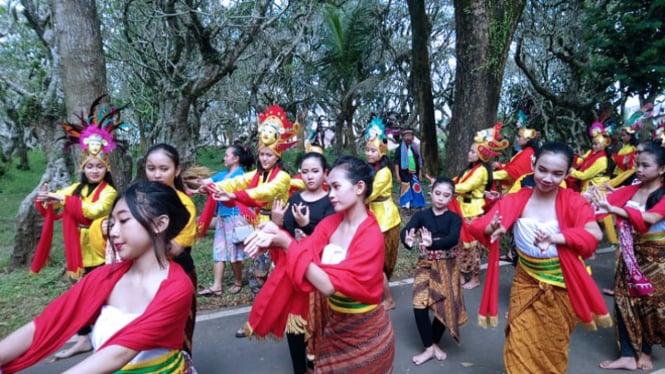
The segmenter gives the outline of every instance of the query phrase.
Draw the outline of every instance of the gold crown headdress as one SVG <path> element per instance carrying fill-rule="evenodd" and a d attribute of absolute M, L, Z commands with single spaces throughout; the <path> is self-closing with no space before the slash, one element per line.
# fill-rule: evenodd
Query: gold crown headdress
<path fill-rule="evenodd" d="M 109 157 L 109 153 L 120 144 L 114 137 L 114 132 L 125 123 L 121 121 L 120 111 L 125 107 L 106 106 L 98 107 L 100 102 L 106 95 L 102 95 L 95 100 L 90 107 L 87 118 L 82 111 L 78 117 L 81 123 L 73 123 L 67 122 L 61 125 L 65 131 L 66 147 L 77 145 L 81 148 L 81 163 L 80 168 L 83 169 L 87 162 L 93 158 L 97 158 L 102 161 L 108 170 L 110 170 Z"/>
<path fill-rule="evenodd" d="M 500 132 L 504 123 L 498 122 L 493 127 L 477 131 L 474 137 L 474 146 L 481 161 L 485 162 L 489 161 L 490 157 L 501 155 L 497 151 L 503 150 L 509 146 L 509 142 L 506 138 L 502 139 Z"/>
<path fill-rule="evenodd" d="M 300 124 L 288 121 L 286 113 L 279 105 L 272 105 L 263 112 L 258 115 L 258 133 L 259 141 L 258 148 L 269 147 L 279 158 L 281 154 L 299 141 L 290 141 L 297 133 L 300 128 Z"/>

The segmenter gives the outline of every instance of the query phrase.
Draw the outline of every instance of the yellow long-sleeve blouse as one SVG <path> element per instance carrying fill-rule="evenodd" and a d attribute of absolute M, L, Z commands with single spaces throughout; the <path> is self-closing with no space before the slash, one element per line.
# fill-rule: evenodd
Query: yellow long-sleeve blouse
<path fill-rule="evenodd" d="M 455 184 L 455 190 L 464 218 L 472 218 L 483 214 L 483 207 L 485 203 L 484 194 L 489 175 L 487 170 L 484 166 L 480 165 L 465 171 Z"/>
<path fill-rule="evenodd" d="M 195 243 L 197 233 L 196 228 L 196 209 L 195 205 L 189 196 L 185 193 L 179 190 L 176 190 L 178 196 L 190 215 L 189 219 L 186 225 L 180 232 L 173 240 L 177 244 L 184 248 L 190 247 Z"/>
<path fill-rule="evenodd" d="M 287 201 L 291 181 L 291 177 L 287 172 L 280 170 L 271 181 L 263 181 L 263 178 L 259 178 L 259 182 L 256 187 L 248 188 L 250 183 L 258 171 L 254 170 L 237 177 L 220 181 L 216 183 L 217 187 L 222 190 L 236 193 L 237 200 L 246 205 L 251 206 L 261 206 L 259 218 L 260 222 L 268 221 L 270 212 L 275 198 L 277 198 L 283 202 Z"/>
<path fill-rule="evenodd" d="M 83 187 L 80 197 L 83 215 L 87 218 L 93 221 L 99 218 L 106 217 L 110 212 L 113 204 L 118 194 L 115 188 L 107 184 L 99 194 L 99 198 L 93 202 L 93 198 L 99 185 L 91 192 L 88 186 Z M 93 267 L 104 264 L 105 256 L 104 246 L 99 249 L 90 239 L 90 228 L 81 226 L 79 229 L 82 254 L 83 267 Z M 75 183 L 65 188 L 54 192 L 56 194 L 66 196 L 71 196 L 80 183 Z M 63 204 L 53 205 L 56 209 L 65 205 Z"/>
<path fill-rule="evenodd" d="M 591 183 L 599 185 L 610 179 L 609 176 L 605 175 L 608 164 L 607 157 L 600 157 L 589 167 L 582 171 L 574 168 L 570 173 L 570 177 L 580 180 L 582 182 L 581 193 L 587 190 Z M 591 151 L 587 151 L 583 157 L 584 160 L 591 155 Z"/>
<path fill-rule="evenodd" d="M 375 215 L 382 232 L 385 232 L 401 223 L 401 218 L 397 207 L 392 198 L 392 172 L 387 166 L 380 169 L 376 172 L 372 186 L 372 194 L 365 200 L 368 202 L 370 211 Z"/>

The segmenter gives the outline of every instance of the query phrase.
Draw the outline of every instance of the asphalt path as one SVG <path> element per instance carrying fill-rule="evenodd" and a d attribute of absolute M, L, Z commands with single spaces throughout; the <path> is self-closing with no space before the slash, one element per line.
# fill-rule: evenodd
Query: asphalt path
<path fill-rule="evenodd" d="M 464 291 L 465 302 L 471 321 L 461 329 L 461 344 L 456 344 L 449 335 L 444 335 L 440 346 L 449 355 L 445 361 L 432 360 L 420 366 L 412 364 L 411 358 L 423 350 L 416 328 L 411 305 L 412 288 L 411 280 L 393 282 L 391 287 L 398 306 L 389 313 L 394 326 L 396 341 L 396 352 L 394 364 L 394 373 L 465 373 L 484 374 L 505 373 L 502 356 L 505 322 L 504 314 L 507 309 L 510 286 L 514 270 L 511 265 L 500 266 L 500 322 L 497 328 L 482 329 L 477 324 L 477 314 L 482 288 Z M 257 373 L 286 374 L 291 373 L 291 365 L 286 341 L 236 339 L 234 333 L 247 319 L 249 307 L 212 312 L 198 317 L 194 339 L 194 363 L 200 373 Z M 617 352 L 613 328 L 587 331 L 578 326 L 573 335 L 570 344 L 568 374 L 591 374 L 616 372 L 600 369 L 598 365 L 601 361 L 616 358 Z M 595 259 L 588 261 L 599 288 L 611 286 L 614 268 L 614 254 L 611 249 L 600 250 Z M 60 373 L 85 356 L 74 358 L 53 363 L 40 363 L 23 373 Z M 657 345 L 653 353 L 654 370 L 646 373 L 665 374 L 665 349 Z M 612 311 L 612 297 L 605 296 L 605 302 Z"/>

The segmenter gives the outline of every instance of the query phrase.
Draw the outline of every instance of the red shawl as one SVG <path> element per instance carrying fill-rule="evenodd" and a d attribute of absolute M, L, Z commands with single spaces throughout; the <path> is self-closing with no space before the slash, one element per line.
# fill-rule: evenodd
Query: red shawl
<path fill-rule="evenodd" d="M 642 212 L 637 209 L 624 206 L 635 194 L 640 188 L 641 184 L 636 184 L 634 185 L 626 186 L 616 190 L 607 196 L 607 199 L 610 204 L 614 206 L 621 207 L 627 212 L 629 221 L 636 231 L 640 233 L 644 233 L 648 231 L 650 226 L 648 223 L 643 220 Z M 665 217 L 665 199 L 661 199 L 657 204 L 648 210 L 648 212 L 657 213 Z M 622 219 L 621 217 L 617 217 L 618 221 Z"/>
<path fill-rule="evenodd" d="M 602 327 L 611 326 L 611 319 L 604 301 L 594 281 L 588 273 L 583 262 L 579 257 L 588 258 L 594 253 L 598 241 L 583 228 L 586 223 L 595 221 L 594 213 L 589 203 L 580 195 L 572 190 L 560 188 L 556 197 L 555 208 L 561 231 L 565 238 L 567 244 L 557 246 L 562 271 L 568 294 L 575 313 L 586 329 L 596 330 L 596 322 Z M 508 195 L 498 201 L 488 213 L 471 223 L 470 228 L 471 233 L 484 244 L 490 247 L 486 285 L 484 289 L 479 312 L 479 319 L 481 326 L 498 320 L 498 270 L 499 242 L 489 243 L 489 237 L 483 233 L 497 211 L 502 218 L 502 226 L 508 228 L 520 217 L 533 192 L 531 188 L 523 188 L 519 192 Z"/>
<path fill-rule="evenodd" d="M 517 179 L 523 175 L 531 172 L 532 158 L 534 155 L 534 151 L 532 147 L 526 147 L 515 155 L 510 161 L 503 166 L 500 170 L 505 170 L 513 181 L 517 180 Z"/>
<path fill-rule="evenodd" d="M 50 303 L 39 316 L 34 319 L 35 331 L 30 348 L 19 357 L 2 367 L 2 372 L 9 374 L 25 369 L 53 353 L 82 327 L 89 325 L 95 321 L 102 307 L 118 281 L 131 267 L 133 261 L 125 261 L 98 268 L 79 281 L 70 289 Z M 113 345 L 119 345 L 137 351 L 143 351 L 157 348 L 180 349 L 183 345 L 185 324 L 192 301 L 193 285 L 180 266 L 170 261 L 168 276 L 161 284 L 154 298 L 142 314 L 111 337 L 100 349 Z"/>
<path fill-rule="evenodd" d="M 352 299 L 367 304 L 380 304 L 383 288 L 383 278 L 382 271 L 385 252 L 383 237 L 376 219 L 372 213 L 368 211 L 368 217 L 358 228 L 349 246 L 346 259 L 339 264 L 325 265 L 320 263 L 321 253 L 343 218 L 343 213 L 337 213 L 323 219 L 316 227 L 313 233 L 299 242 L 292 241 L 286 256 L 282 250 L 271 250 L 271 255 L 276 261 L 276 266 L 254 301 L 248 322 L 255 335 L 262 337 L 271 334 L 279 337 L 283 335 L 289 313 L 307 317 L 308 293 L 315 289 L 304 276 L 310 263 L 315 263 L 327 273 L 336 291 Z"/>
<path fill-rule="evenodd" d="M 83 272 L 82 250 L 80 241 L 79 228 L 80 225 L 89 226 L 92 221 L 84 216 L 82 204 L 83 203 L 80 197 L 70 195 L 65 197 L 65 202 L 63 212 L 58 215 L 55 214 L 52 206 L 50 204 L 46 209 L 41 202 L 36 202 L 36 208 L 44 218 L 41 237 L 37 246 L 31 267 L 31 272 L 36 274 L 42 269 L 48 258 L 52 242 L 54 221 L 62 217 L 62 224 L 65 255 L 67 266 L 67 273 L 74 278 L 79 278 Z M 95 189 L 91 202 L 97 202 L 101 193 L 107 185 L 107 181 L 102 181 Z"/>

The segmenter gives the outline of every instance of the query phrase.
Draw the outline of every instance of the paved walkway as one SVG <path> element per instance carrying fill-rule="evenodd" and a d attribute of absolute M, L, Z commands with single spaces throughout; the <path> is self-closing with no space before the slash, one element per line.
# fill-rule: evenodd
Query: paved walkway
<path fill-rule="evenodd" d="M 394 282 L 393 291 L 398 307 L 390 313 L 394 326 L 397 345 L 394 366 L 394 373 L 472 373 L 476 374 L 505 373 L 502 360 L 505 320 L 501 318 L 499 327 L 492 329 L 483 329 L 477 326 L 476 317 L 482 289 L 465 290 L 465 301 L 470 317 L 470 323 L 461 328 L 461 345 L 456 345 L 449 335 L 444 335 L 441 346 L 448 354 L 448 359 L 442 362 L 431 361 L 419 366 L 412 365 L 411 357 L 422 350 L 411 307 L 411 285 L 409 281 Z M 234 332 L 246 320 L 249 307 L 236 309 L 216 312 L 200 316 L 197 323 L 194 340 L 194 361 L 199 373 L 256 373 L 287 374 L 292 372 L 286 341 L 262 341 L 234 338 Z M 615 357 L 617 353 L 614 337 L 614 329 L 604 329 L 594 332 L 585 331 L 579 326 L 572 336 L 568 373 L 573 374 L 613 373 L 598 367 L 598 362 Z M 611 285 L 614 268 L 613 251 L 605 251 L 589 262 L 600 288 Z M 513 273 L 513 266 L 502 266 L 500 277 L 500 316 L 507 310 L 509 288 Z M 58 373 L 76 362 L 72 359 L 52 364 L 40 363 L 24 373 Z M 653 357 L 655 369 L 650 374 L 665 374 L 665 349 L 656 346 Z M 611 307 L 612 299 L 606 296 L 607 305 Z"/>

